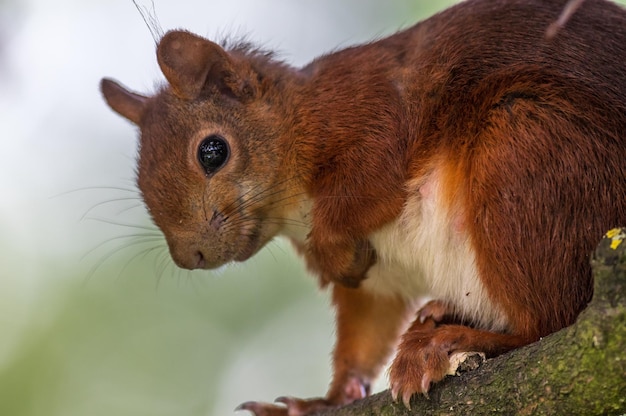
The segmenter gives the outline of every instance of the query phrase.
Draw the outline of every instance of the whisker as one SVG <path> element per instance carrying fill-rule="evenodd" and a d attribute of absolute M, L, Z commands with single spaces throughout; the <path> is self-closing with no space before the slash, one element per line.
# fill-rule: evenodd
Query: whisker
<path fill-rule="evenodd" d="M 272 257 L 275 263 L 278 263 L 278 261 L 272 250 L 272 247 L 268 244 L 266 247 L 266 248 L 268 252 Z"/>
<path fill-rule="evenodd" d="M 283 204 L 283 206 L 287 206 L 296 204 L 307 201 L 305 192 L 301 192 L 299 193 L 288 194 L 280 198 L 276 199 L 271 202 L 264 205 L 264 208 L 271 208 L 280 204 Z M 236 207 L 244 210 L 264 199 L 268 198 L 280 193 L 280 191 L 269 194 L 256 195 L 254 199 L 248 200 Z M 285 204 L 285 201 L 293 200 L 294 200 Z"/>
<path fill-rule="evenodd" d="M 188 275 L 187 273 L 187 281 L 191 283 L 191 285 L 193 288 L 196 295 L 198 295 L 200 294 L 200 290 L 198 286 L 198 279 L 195 279 L 193 275 L 189 273 Z"/>
<path fill-rule="evenodd" d="M 151 231 L 155 232 L 155 236 L 157 234 L 161 235 L 160 230 L 155 226 L 144 226 L 125 223 L 115 221 L 102 218 L 92 217 L 88 217 L 83 220 L 91 220 L 105 223 L 113 225 L 131 228 L 140 229 Z"/>
<path fill-rule="evenodd" d="M 112 249 L 105 253 L 103 257 L 93 265 L 87 274 L 85 279 L 85 283 L 88 282 L 98 269 L 107 261 L 116 254 L 123 250 L 126 250 L 130 247 L 151 242 L 152 242 L 156 239 L 154 236 L 149 239 L 144 240 L 140 239 L 133 241 L 131 241 L 127 244 L 121 245 Z M 128 237 L 127 235 L 123 237 Z M 103 244 L 101 242 L 100 246 Z M 118 237 L 115 238 L 110 240 L 118 238 Z"/>
<path fill-rule="evenodd" d="M 292 218 L 276 217 L 266 217 L 246 215 L 236 217 L 232 220 L 225 224 L 223 229 L 228 229 L 225 227 L 232 226 L 238 226 L 244 223 L 249 222 L 261 222 L 269 224 L 281 225 L 307 228 L 311 225 L 309 223 L 296 219 Z"/>
<path fill-rule="evenodd" d="M 170 276 L 180 279 L 180 275 L 188 275 L 193 273 L 194 271 L 182 268 L 175 264 L 171 257 L 169 254 L 166 258 L 164 269 L 165 268 L 164 272 L 167 271 Z"/>
<path fill-rule="evenodd" d="M 116 202 L 128 201 L 131 200 L 135 201 L 138 200 L 138 197 L 124 197 L 122 198 L 117 198 L 99 202 L 93 205 L 89 208 L 87 210 L 81 217 L 80 220 L 82 220 L 90 214 L 97 207 Z M 142 205 L 137 205 L 140 206 Z"/>
<path fill-rule="evenodd" d="M 140 192 L 137 189 L 127 188 L 116 186 L 91 186 L 87 187 L 82 187 L 73 189 L 56 194 L 50 197 L 52 199 L 60 197 L 79 192 L 83 192 L 93 190 L 113 190 L 133 193 L 137 194 L 139 199 Z"/>
<path fill-rule="evenodd" d="M 161 249 L 164 247 L 162 240 L 161 244 L 157 244 L 151 247 L 141 250 L 133 255 L 126 263 L 122 268 L 118 274 L 117 278 L 120 279 L 123 273 L 135 260 L 139 258 L 143 258 L 156 250 Z"/>
<path fill-rule="evenodd" d="M 145 208 L 145 206 L 143 202 L 136 204 L 125 208 L 115 213 L 118 215 L 118 216 L 124 213 L 133 209 L 140 208 Z"/>
<path fill-rule="evenodd" d="M 296 177 L 291 177 L 270 186 L 259 191 L 253 188 L 242 194 L 239 198 L 232 202 L 224 208 L 224 214 L 229 213 L 231 209 L 237 208 L 242 209 L 246 209 L 251 205 L 263 199 L 285 192 L 287 188 L 281 186 L 297 179 Z M 297 195 L 293 195 L 284 199 L 287 199 Z M 272 191 L 271 194 L 267 192 Z M 246 199 L 247 196 L 251 196 L 250 197 Z"/>
<path fill-rule="evenodd" d="M 292 225 L 307 226 L 307 224 L 298 220 L 289 218 L 275 218 L 275 220 L 280 221 L 280 225 Z M 260 220 L 260 217 L 255 217 L 241 216 L 237 218 L 239 221 L 226 221 L 226 227 L 235 225 L 240 224 L 240 221 L 249 221 L 253 219 Z M 267 205 L 266 208 L 282 202 L 287 199 L 291 199 L 300 195 L 291 195 L 275 201 L 271 204 Z M 244 204 L 243 207 L 240 207 L 240 210 L 244 210 L 248 207 Z M 230 217 L 230 215 L 225 215 L 225 219 L 228 220 Z M 268 219 L 263 219 L 264 221 Z"/>
<path fill-rule="evenodd" d="M 237 217 L 235 220 L 225 223 L 222 228 L 223 231 L 228 232 L 234 229 L 238 229 L 247 224 L 248 223 L 255 224 L 261 222 L 268 224 L 272 224 L 282 226 L 300 227 L 306 231 L 310 226 L 310 224 L 295 219 L 287 218 L 272 217 L 268 218 L 264 218 L 253 216 L 247 216 L 245 217 Z"/>
<path fill-rule="evenodd" d="M 158 290 L 159 285 L 162 278 L 167 268 L 171 263 L 171 259 L 167 250 L 165 250 L 156 258 L 155 265 L 156 283 L 155 289 Z"/>
<path fill-rule="evenodd" d="M 281 251 L 282 255 L 287 255 L 288 251 L 283 248 L 284 247 L 274 239 L 270 241 L 266 247 L 267 249 L 274 259 L 277 264 L 279 262 L 278 261 L 272 250 L 273 249 L 277 249 Z"/>
<path fill-rule="evenodd" d="M 228 221 L 230 217 L 235 210 L 244 211 L 255 204 L 264 199 L 286 192 L 287 187 L 280 186 L 287 184 L 299 177 L 294 176 L 274 184 L 270 187 L 264 188 L 259 191 L 255 189 L 251 189 L 246 192 L 239 198 L 233 201 L 221 211 L 225 218 L 226 229 L 231 229 L 241 223 L 240 221 Z M 288 200 L 293 200 L 284 206 L 300 203 L 306 199 L 296 199 L 306 194 L 306 192 L 299 192 L 297 193 L 290 193 L 266 205 L 265 208 L 270 208 L 276 205 L 283 203 Z M 249 198 L 244 198 L 249 195 Z"/>
<path fill-rule="evenodd" d="M 280 186 L 291 181 L 296 179 L 296 177 L 290 177 L 292 178 L 287 178 L 277 183 L 262 189 L 255 195 L 260 195 L 272 189 L 279 189 L 279 192 L 281 192 L 287 188 L 281 188 Z M 252 188 L 242 194 L 241 197 L 243 198 L 258 190 L 254 188 Z M 231 207 L 239 201 L 235 200 L 225 207 L 225 211 Z"/>
<path fill-rule="evenodd" d="M 281 224 L 293 226 L 299 226 L 305 228 L 309 228 L 310 224 L 304 221 L 299 220 L 292 218 L 270 217 L 267 217 L 263 218 L 264 223 L 265 222 L 270 222 L 276 224 Z"/>
<path fill-rule="evenodd" d="M 125 248 L 129 247 L 135 244 L 139 244 L 144 242 L 158 240 L 162 239 L 162 236 L 155 233 L 151 234 L 146 233 L 144 234 L 138 234 L 124 235 L 112 237 L 105 240 L 99 243 L 94 247 L 89 250 L 81 256 L 81 261 L 83 260 L 92 253 L 103 246 L 113 241 L 124 239 L 129 239 L 134 238 L 140 241 L 130 241 L 128 245 L 125 246 Z"/>

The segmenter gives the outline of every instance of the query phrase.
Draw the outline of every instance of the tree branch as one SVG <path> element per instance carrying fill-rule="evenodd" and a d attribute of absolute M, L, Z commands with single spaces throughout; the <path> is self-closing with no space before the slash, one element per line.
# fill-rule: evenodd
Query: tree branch
<path fill-rule="evenodd" d="M 430 390 L 429 397 L 413 397 L 410 411 L 401 402 L 394 403 L 388 390 L 345 407 L 320 413 L 327 416 L 380 415 L 394 416 L 411 415 L 472 415 L 495 414 L 626 415 L 626 228 L 609 231 L 600 243 L 592 258 L 595 282 L 594 299 L 581 314 L 575 324 L 530 345 L 484 362 L 478 369 L 445 379 Z"/>

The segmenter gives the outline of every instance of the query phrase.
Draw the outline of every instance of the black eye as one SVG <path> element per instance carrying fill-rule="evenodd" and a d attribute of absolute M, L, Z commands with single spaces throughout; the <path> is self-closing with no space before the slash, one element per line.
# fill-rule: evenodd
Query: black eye
<path fill-rule="evenodd" d="M 225 164 L 229 156 L 229 148 L 225 139 L 217 135 L 210 135 L 201 142 L 198 148 L 198 159 L 200 163 L 205 170 L 207 174 L 211 174 L 215 172 Z"/>

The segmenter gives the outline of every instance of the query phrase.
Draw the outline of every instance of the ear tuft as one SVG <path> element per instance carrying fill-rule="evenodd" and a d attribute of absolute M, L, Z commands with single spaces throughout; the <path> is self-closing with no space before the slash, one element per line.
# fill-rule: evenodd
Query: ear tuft
<path fill-rule="evenodd" d="M 157 48 L 157 60 L 162 71 L 172 88 L 175 94 L 181 98 L 190 100 L 198 97 L 206 85 L 214 85 L 221 92 L 236 98 L 244 98 L 252 94 L 248 73 L 245 68 L 241 68 L 225 50 L 215 43 L 186 31 L 170 31 L 163 36 Z"/>
<path fill-rule="evenodd" d="M 139 124 L 145 109 L 148 98 L 142 95 L 130 91 L 115 81 L 107 78 L 102 78 L 100 85 L 100 89 L 108 105 L 116 112 L 130 121 L 137 125 Z"/>

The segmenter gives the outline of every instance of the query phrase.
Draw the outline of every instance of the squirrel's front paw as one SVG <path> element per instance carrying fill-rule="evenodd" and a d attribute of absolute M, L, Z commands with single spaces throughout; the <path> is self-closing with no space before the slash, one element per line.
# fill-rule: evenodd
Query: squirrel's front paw
<path fill-rule="evenodd" d="M 237 411 L 242 410 L 246 410 L 257 416 L 304 416 L 315 413 L 328 408 L 334 407 L 325 399 L 320 398 L 316 399 L 300 399 L 289 397 L 280 397 L 276 399 L 276 403 L 281 403 L 282 405 L 258 402 L 247 402 L 242 404 L 236 408 Z"/>
<path fill-rule="evenodd" d="M 334 244 L 316 244 L 314 240 L 310 240 L 309 245 L 307 260 L 313 270 L 317 270 L 321 276 L 323 284 L 332 283 L 338 283 L 348 287 L 357 288 L 366 277 L 366 274 L 369 269 L 376 261 L 376 252 L 368 240 L 345 241 L 337 242 Z"/>
<path fill-rule="evenodd" d="M 359 376 L 349 373 L 345 373 L 334 380 L 333 385 L 326 398 L 300 399 L 291 397 L 281 397 L 275 400 L 280 405 L 257 402 L 247 402 L 242 404 L 235 410 L 248 410 L 256 416 L 304 416 L 316 413 L 325 409 L 330 409 L 354 402 L 365 397 L 369 394 L 369 383 L 365 381 Z"/>
<path fill-rule="evenodd" d="M 410 400 L 414 393 L 422 393 L 426 395 L 432 382 L 436 382 L 444 378 L 450 366 L 449 353 L 448 349 L 437 340 L 435 324 L 432 319 L 428 319 L 419 325 L 414 323 L 412 327 L 403 337 L 395 358 L 390 368 L 389 373 L 391 392 L 394 400 L 401 398 L 406 407 L 410 409 Z"/>
<path fill-rule="evenodd" d="M 355 242 L 355 246 L 353 252 L 353 259 L 350 266 L 343 274 L 353 279 L 358 279 L 359 282 L 365 278 L 367 272 L 376 262 L 377 258 L 375 249 L 368 240 L 359 240 Z"/>

